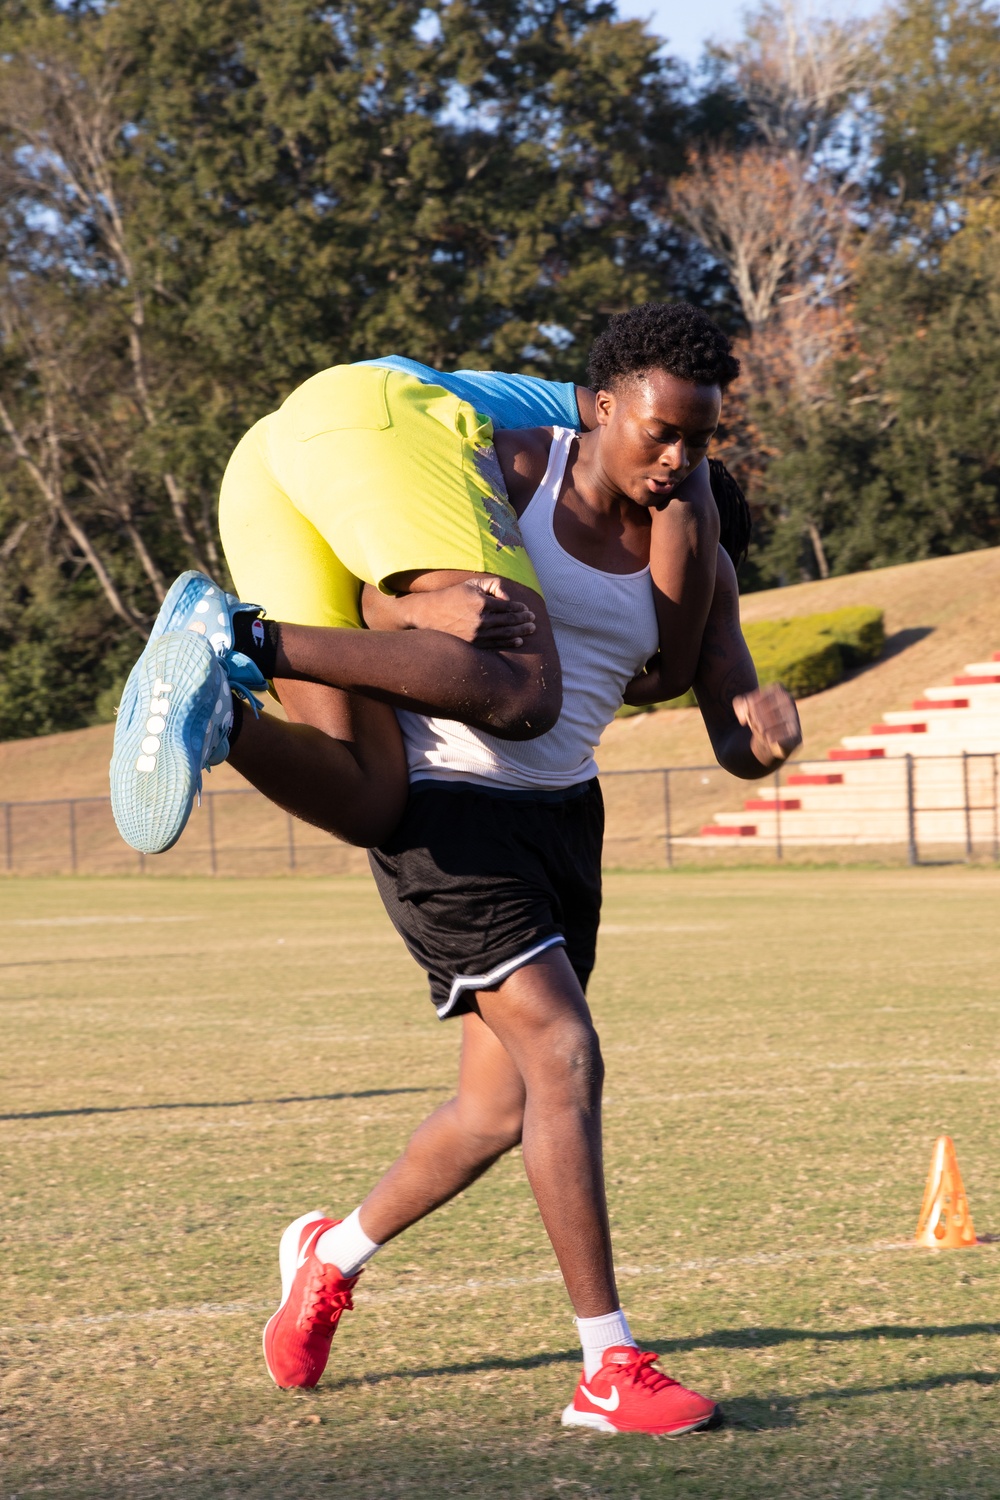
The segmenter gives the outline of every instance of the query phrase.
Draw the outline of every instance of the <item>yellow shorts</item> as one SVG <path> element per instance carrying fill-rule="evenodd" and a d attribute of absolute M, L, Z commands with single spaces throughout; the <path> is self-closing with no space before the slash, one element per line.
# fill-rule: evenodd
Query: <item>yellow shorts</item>
<path fill-rule="evenodd" d="M 394 575 L 415 570 L 459 570 L 495 574 L 541 591 L 509 502 L 493 445 L 491 423 L 449 392 L 400 372 L 365 366 L 336 366 L 309 379 L 290 395 L 279 410 L 258 422 L 239 443 L 226 470 L 221 489 L 219 521 L 224 549 L 238 595 L 261 605 L 272 619 L 321 626 L 359 626 L 362 582 L 383 588 Z"/>

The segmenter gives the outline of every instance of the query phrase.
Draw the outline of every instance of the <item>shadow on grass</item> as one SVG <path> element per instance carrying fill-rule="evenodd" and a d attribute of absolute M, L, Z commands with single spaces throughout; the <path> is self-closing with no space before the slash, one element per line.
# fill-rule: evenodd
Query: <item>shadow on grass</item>
<path fill-rule="evenodd" d="M 928 1376 L 917 1379 L 903 1379 L 875 1385 L 831 1387 L 809 1392 L 800 1396 L 726 1397 L 722 1402 L 727 1426 L 756 1432 L 800 1426 L 800 1409 L 812 1404 L 830 1404 L 848 1400 L 905 1394 L 916 1394 L 965 1386 L 969 1384 L 990 1387 L 1000 1384 L 1000 1374 L 982 1371 L 964 1371 Z"/>
<path fill-rule="evenodd" d="M 387 1088 L 297 1096 L 282 1096 L 273 1098 L 232 1100 L 228 1101 L 166 1102 L 135 1105 L 83 1107 L 0 1114 L 0 1122 L 35 1120 L 77 1116 L 112 1115 L 124 1113 L 154 1111 L 222 1109 L 255 1106 L 365 1099 L 381 1097 L 439 1092 L 443 1086 Z"/>
<path fill-rule="evenodd" d="M 882 651 L 876 660 L 864 664 L 851 670 L 845 674 L 844 681 L 852 681 L 899 654 L 935 632 L 933 627 L 912 627 L 897 631 L 886 637 Z"/>
<path fill-rule="evenodd" d="M 895 1325 L 875 1325 L 858 1329 L 822 1331 L 775 1328 L 721 1330 L 696 1338 L 653 1340 L 653 1345 L 663 1356 L 698 1349 L 755 1349 L 787 1343 L 811 1341 L 845 1343 L 855 1340 L 969 1337 L 1000 1332 L 1000 1323 L 966 1323 L 962 1324 L 903 1327 Z M 492 1355 L 488 1358 L 374 1372 L 323 1382 L 333 1390 L 378 1385 L 388 1381 L 507 1372 L 520 1372 L 560 1365 L 578 1367 L 582 1361 L 578 1348 L 518 1357 Z M 884 1391 L 917 1390 L 969 1380 L 984 1384 L 996 1383 L 1000 1377 L 973 1372 L 967 1374 L 930 1377 L 923 1381 L 904 1382 L 868 1389 L 817 1392 L 798 1399 L 815 1400 L 828 1396 L 866 1395 Z M 760 1406 L 755 1401 L 725 1401 L 726 1411 L 742 1406 Z M 780 1405 L 787 1408 L 791 1399 L 783 1396 Z"/>
<path fill-rule="evenodd" d="M 820 1343 L 843 1343 L 878 1340 L 895 1341 L 923 1338 L 957 1338 L 1000 1333 L 1000 1318 L 991 1322 L 964 1323 L 951 1325 L 912 1325 L 883 1324 L 851 1329 L 819 1330 L 804 1328 L 761 1327 L 715 1330 L 704 1335 L 681 1338 L 665 1338 L 653 1344 L 663 1353 L 677 1353 L 701 1348 L 736 1349 L 757 1349 L 791 1343 L 815 1342 Z"/>

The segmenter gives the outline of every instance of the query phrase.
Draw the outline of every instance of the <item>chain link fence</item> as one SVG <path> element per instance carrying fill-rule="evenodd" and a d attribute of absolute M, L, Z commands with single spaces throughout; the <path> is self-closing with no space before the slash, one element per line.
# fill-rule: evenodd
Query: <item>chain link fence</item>
<path fill-rule="evenodd" d="M 715 764 L 609 772 L 601 778 L 607 810 L 605 864 L 625 869 L 807 861 L 937 863 L 999 859 L 998 754 L 933 757 L 903 756 L 844 769 L 843 763 L 830 762 L 811 777 L 793 763 L 765 780 L 750 784 L 729 775 Z M 12 875 L 175 875 L 348 874 L 368 871 L 365 854 L 288 815 L 252 789 L 207 791 L 177 846 L 163 855 L 147 858 L 128 848 L 117 833 L 107 797 L 0 802 L 0 872 Z"/>

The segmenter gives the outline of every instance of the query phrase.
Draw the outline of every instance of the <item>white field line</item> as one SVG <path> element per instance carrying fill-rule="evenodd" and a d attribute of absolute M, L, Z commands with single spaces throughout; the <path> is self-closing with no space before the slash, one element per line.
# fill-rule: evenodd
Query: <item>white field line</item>
<path fill-rule="evenodd" d="M 609 921 L 601 923 L 600 932 L 602 936 L 617 936 L 638 933 L 692 933 L 729 931 L 731 924 L 718 922 L 700 923 L 626 923 Z"/>
<path fill-rule="evenodd" d="M 662 1266 L 617 1266 L 616 1275 L 627 1279 L 665 1277 L 737 1267 L 778 1266 L 813 1260 L 871 1256 L 921 1248 L 912 1240 L 900 1242 L 882 1241 L 866 1245 L 830 1246 L 728 1257 L 698 1257 Z M 166 1322 L 242 1315 L 264 1311 L 274 1307 L 274 1299 L 200 1305 L 62 1318 L 53 1321 L 2 1327 L 0 1333 L 7 1337 L 48 1332 L 58 1333 L 72 1327 L 99 1327 L 123 1324 Z M 559 1271 L 550 1271 L 533 1276 L 466 1280 L 458 1282 L 397 1288 L 384 1292 L 359 1292 L 357 1302 L 374 1304 L 419 1299 L 475 1296 L 482 1292 L 503 1291 L 561 1282 Z"/>
<path fill-rule="evenodd" d="M 110 925 L 187 922 L 202 919 L 196 915 L 106 915 L 68 916 L 31 919 L 5 919 L 0 925 L 18 927 L 73 927 L 95 925 Z"/>

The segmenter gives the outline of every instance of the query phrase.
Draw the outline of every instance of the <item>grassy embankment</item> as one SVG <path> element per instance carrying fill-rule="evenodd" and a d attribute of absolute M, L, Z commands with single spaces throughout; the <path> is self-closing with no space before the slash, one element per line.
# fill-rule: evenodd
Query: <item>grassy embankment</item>
<path fill-rule="evenodd" d="M 904 708 L 931 683 L 946 682 L 964 663 L 1000 649 L 1000 548 L 748 595 L 741 604 L 747 621 L 810 614 L 863 603 L 884 610 L 888 640 L 883 660 L 800 704 L 806 742 L 798 757 L 820 757 L 845 734 L 863 731 L 887 709 Z M 104 725 L 80 732 L 0 744 L 0 801 L 106 795 L 112 726 Z M 703 764 L 713 759 L 697 708 L 642 714 L 610 725 L 598 754 L 603 771 Z M 662 791 L 658 777 L 606 778 L 605 791 L 609 806 L 608 861 L 612 864 L 656 865 L 662 861 Z M 241 800 L 216 800 L 222 871 L 285 867 L 286 820 L 262 809 L 250 819 Z M 692 833 L 716 811 L 740 808 L 747 787 L 714 770 L 703 784 L 701 777 L 676 777 L 674 789 L 675 832 Z M 19 841 L 26 860 L 14 867 L 24 871 L 66 868 L 67 830 L 64 809 L 21 815 Z M 106 872 L 131 868 L 133 862 L 116 837 L 107 813 L 81 813 L 81 869 Z M 330 873 L 364 870 L 364 857 L 298 825 L 299 868 Z M 207 869 L 205 815 L 196 813 L 180 847 L 155 865 L 160 872 L 203 872 Z M 242 779 L 225 765 L 212 772 L 205 789 L 219 791 L 246 786 Z M 745 851 L 716 850 L 715 860 L 745 859 Z M 83 849 L 90 837 L 92 853 L 89 864 Z M 254 846 L 266 846 L 266 855 L 252 854 Z"/>

